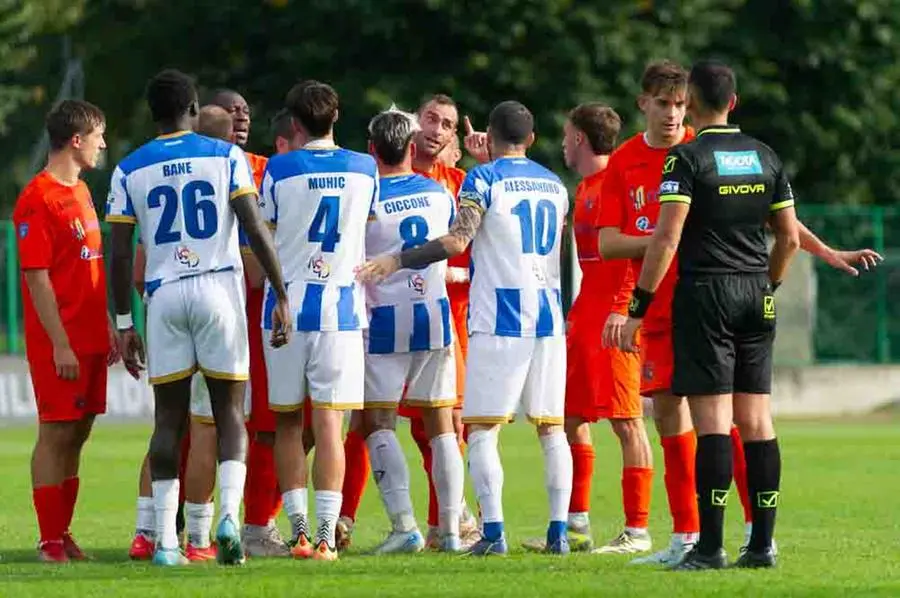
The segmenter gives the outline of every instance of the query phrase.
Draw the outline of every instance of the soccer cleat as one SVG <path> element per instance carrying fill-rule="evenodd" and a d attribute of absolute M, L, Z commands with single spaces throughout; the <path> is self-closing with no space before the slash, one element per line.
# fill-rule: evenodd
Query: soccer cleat
<path fill-rule="evenodd" d="M 425 549 L 431 551 L 437 551 L 441 550 L 441 543 L 442 535 L 439 527 L 429 526 L 425 541 Z"/>
<path fill-rule="evenodd" d="M 289 554 L 296 559 L 308 559 L 313 556 L 314 548 L 309 538 L 306 534 L 302 534 L 295 540 L 294 540 L 289 550 Z"/>
<path fill-rule="evenodd" d="M 62 542 L 66 554 L 70 560 L 82 561 L 89 560 L 91 559 L 85 554 L 69 532 L 63 534 Z"/>
<path fill-rule="evenodd" d="M 414 529 L 409 531 L 392 531 L 384 541 L 374 550 L 374 554 L 415 553 L 421 552 L 425 546 L 425 541 L 422 535 L 418 529 Z"/>
<path fill-rule="evenodd" d="M 640 534 L 636 534 L 628 530 L 623 530 L 617 537 L 604 546 L 592 550 L 591 554 L 632 554 L 640 552 L 646 552 L 652 549 L 652 541 L 649 533 Z"/>
<path fill-rule="evenodd" d="M 508 545 L 505 536 L 501 536 L 498 540 L 492 541 L 486 538 L 482 538 L 471 547 L 465 554 L 468 556 L 477 556 L 504 555 L 508 554 Z"/>
<path fill-rule="evenodd" d="M 43 541 L 38 546 L 38 561 L 46 563 L 66 563 L 70 560 L 66 552 L 63 541 Z"/>
<path fill-rule="evenodd" d="M 567 542 L 571 552 L 589 552 L 593 550 L 594 544 L 589 527 L 578 529 L 571 527 L 567 527 Z M 541 553 L 548 552 L 545 538 L 532 538 L 522 543 L 522 547 L 528 552 L 537 553 Z"/>
<path fill-rule="evenodd" d="M 736 561 L 730 566 L 733 568 L 774 568 L 777 564 L 776 555 L 772 547 L 762 551 L 758 551 L 744 550 Z"/>
<path fill-rule="evenodd" d="M 214 560 L 217 558 L 217 551 L 215 543 L 205 547 L 197 547 L 188 542 L 185 552 L 185 557 L 192 562 L 202 562 Z"/>
<path fill-rule="evenodd" d="M 630 565 L 659 565 L 669 567 L 674 566 L 682 560 L 694 546 L 695 542 L 685 542 L 682 534 L 673 534 L 670 545 L 664 550 L 652 554 L 647 556 L 639 557 L 630 561 Z"/>
<path fill-rule="evenodd" d="M 141 533 L 136 533 L 131 544 L 128 555 L 130 559 L 139 561 L 142 560 L 152 560 L 155 548 L 155 544 L 153 540 Z"/>
<path fill-rule="evenodd" d="M 345 516 L 341 516 L 336 523 L 335 533 L 336 547 L 338 551 L 343 551 L 350 547 L 352 538 L 352 534 L 354 526 L 354 520 Z"/>
<path fill-rule="evenodd" d="M 705 555 L 701 554 L 695 545 L 684 557 L 680 562 L 670 566 L 670 570 L 675 571 L 698 571 L 720 569 L 727 567 L 727 556 L 724 549 L 720 549 L 713 555 Z"/>
<path fill-rule="evenodd" d="M 450 553 L 459 553 L 463 551 L 463 546 L 460 537 L 454 534 L 445 534 L 439 540 L 439 544 L 436 549 L 441 552 Z"/>
<path fill-rule="evenodd" d="M 752 532 L 752 524 L 747 524 L 745 528 L 745 532 L 744 541 L 739 550 L 740 554 L 742 554 L 748 550 Z M 777 544 L 774 538 L 772 538 L 771 549 L 775 557 L 777 557 L 778 551 Z"/>
<path fill-rule="evenodd" d="M 562 535 L 555 541 L 547 546 L 546 552 L 549 554 L 566 555 L 570 554 L 571 550 L 569 541 L 566 535 Z"/>
<path fill-rule="evenodd" d="M 244 563 L 245 557 L 238 527 L 229 514 L 219 522 L 216 532 L 216 538 L 217 550 L 216 554 L 217 562 L 222 565 L 240 565 Z"/>
<path fill-rule="evenodd" d="M 478 520 L 468 507 L 465 507 L 460 517 L 459 531 L 459 535 L 461 543 L 464 548 L 469 548 L 479 541 L 482 537 Z"/>
<path fill-rule="evenodd" d="M 183 566 L 188 565 L 191 563 L 178 548 L 172 549 L 157 548 L 154 553 L 152 559 L 152 564 L 158 566 Z"/>
<path fill-rule="evenodd" d="M 245 552 L 247 556 L 256 557 L 285 557 L 291 554 L 290 549 L 273 522 L 266 526 L 244 525 L 242 534 Z"/>
<path fill-rule="evenodd" d="M 321 540 L 315 548 L 312 554 L 312 560 L 329 561 L 334 561 L 338 560 L 338 551 L 334 548 L 330 547 L 325 540 Z"/>

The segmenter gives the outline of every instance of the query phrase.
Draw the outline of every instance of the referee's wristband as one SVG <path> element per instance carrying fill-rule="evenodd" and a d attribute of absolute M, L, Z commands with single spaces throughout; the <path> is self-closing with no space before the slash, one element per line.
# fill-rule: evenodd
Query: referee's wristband
<path fill-rule="evenodd" d="M 126 314 L 116 314 L 116 326 L 118 330 L 126 330 L 134 327 L 134 325 L 131 313 Z"/>
<path fill-rule="evenodd" d="M 628 313 L 629 317 L 639 319 L 644 317 L 649 308 L 655 294 L 639 287 L 635 287 L 630 301 L 628 307 Z"/>

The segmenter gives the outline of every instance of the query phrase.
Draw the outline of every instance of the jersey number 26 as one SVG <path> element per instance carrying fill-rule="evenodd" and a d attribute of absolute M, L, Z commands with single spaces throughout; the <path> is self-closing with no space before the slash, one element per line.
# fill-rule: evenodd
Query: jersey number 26
<path fill-rule="evenodd" d="M 187 183 L 183 188 L 180 196 L 174 187 L 167 185 L 156 186 L 147 195 L 147 205 L 151 208 L 163 208 L 154 238 L 156 245 L 161 245 L 178 242 L 182 237 L 182 232 L 173 229 L 180 205 L 182 206 L 184 231 L 189 237 L 200 240 L 210 238 L 217 231 L 218 219 L 215 203 L 209 198 L 215 196 L 215 190 L 209 182 L 204 180 L 195 180 Z"/>

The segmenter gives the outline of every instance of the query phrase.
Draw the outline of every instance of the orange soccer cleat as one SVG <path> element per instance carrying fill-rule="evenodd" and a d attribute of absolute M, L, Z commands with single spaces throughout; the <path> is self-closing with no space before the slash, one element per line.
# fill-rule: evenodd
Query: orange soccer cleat
<path fill-rule="evenodd" d="M 151 560 L 155 549 L 155 542 L 141 533 L 136 533 L 129 550 L 129 558 L 133 560 Z"/>
<path fill-rule="evenodd" d="M 44 541 L 39 544 L 38 549 L 38 560 L 47 563 L 66 563 L 70 560 L 67 554 L 62 541 Z"/>
<path fill-rule="evenodd" d="M 70 533 L 66 531 L 63 535 L 62 541 L 64 550 L 67 556 L 71 560 L 76 560 L 81 561 L 90 559 L 82 550 Z"/>
<path fill-rule="evenodd" d="M 301 534 L 291 548 L 290 551 L 292 557 L 298 559 L 308 559 L 314 556 L 314 551 L 313 546 L 309 539 L 305 534 Z"/>
<path fill-rule="evenodd" d="M 216 545 L 212 543 L 206 547 L 197 547 L 189 543 L 188 543 L 185 551 L 185 555 L 188 560 L 192 562 L 202 562 L 216 559 L 217 553 Z"/>
<path fill-rule="evenodd" d="M 316 547 L 312 555 L 313 560 L 330 561 L 336 561 L 338 558 L 338 553 L 336 549 L 329 546 L 325 540 L 321 540 Z"/>

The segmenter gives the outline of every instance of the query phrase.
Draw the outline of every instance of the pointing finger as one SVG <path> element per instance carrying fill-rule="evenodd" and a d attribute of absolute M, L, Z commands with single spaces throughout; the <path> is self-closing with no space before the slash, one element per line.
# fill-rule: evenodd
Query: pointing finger
<path fill-rule="evenodd" d="M 464 127 L 466 136 L 471 135 L 476 132 L 475 131 L 470 120 L 467 114 L 464 118 Z"/>

